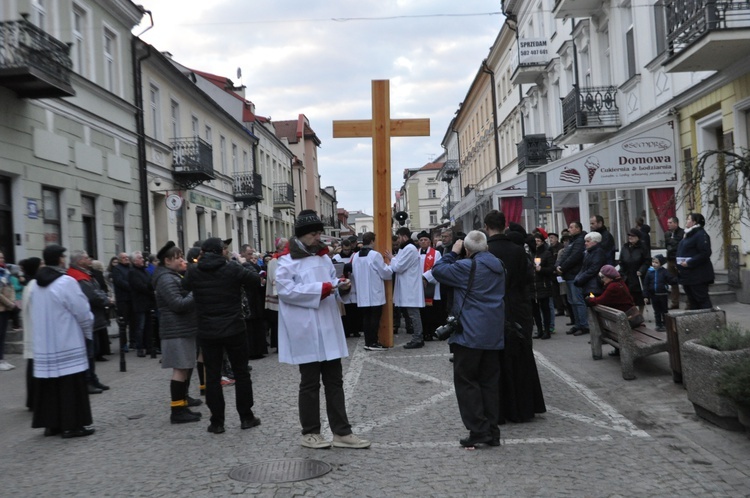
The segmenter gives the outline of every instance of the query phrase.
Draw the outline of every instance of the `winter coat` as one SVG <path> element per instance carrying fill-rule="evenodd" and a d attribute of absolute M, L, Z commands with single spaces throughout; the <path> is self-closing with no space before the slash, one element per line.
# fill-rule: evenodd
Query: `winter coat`
<path fill-rule="evenodd" d="M 248 306 L 249 316 L 244 317 L 247 319 L 260 320 L 264 317 L 265 301 L 265 286 L 261 285 L 261 279 L 259 278 L 257 283 L 251 283 L 244 286 Z M 247 262 L 242 264 L 243 267 L 258 274 L 260 278 L 260 266 Z"/>
<path fill-rule="evenodd" d="M 116 303 L 131 301 L 130 285 L 128 276 L 132 267 L 128 265 L 119 264 L 112 267 L 111 276 L 114 287 L 115 297 Z"/>
<path fill-rule="evenodd" d="M 154 289 L 151 282 L 151 277 L 145 267 L 140 267 L 133 266 L 131 270 L 128 274 L 128 280 L 130 288 L 130 292 L 133 312 L 140 313 L 145 313 L 150 311 L 156 309 L 156 303 L 154 295 Z"/>
<path fill-rule="evenodd" d="M 241 298 L 242 294 L 241 287 L 247 284 L 259 284 L 260 277 L 257 272 L 243 268 L 238 262 L 229 262 L 221 254 L 204 253 L 196 264 L 189 267 L 182 284 L 185 289 L 192 291 L 196 309 L 199 339 L 215 339 L 229 337 L 246 332 L 245 322 L 243 316 Z"/>
<path fill-rule="evenodd" d="M 391 280 L 392 276 L 392 271 L 390 266 L 386 265 L 382 256 L 379 252 L 369 247 L 363 247 L 352 259 L 352 268 L 353 284 L 356 294 L 358 307 L 367 307 L 384 305 L 386 300 L 384 280 Z"/>
<path fill-rule="evenodd" d="M 677 278 L 670 274 L 665 267 L 660 267 L 657 271 L 654 267 L 650 267 L 644 280 L 643 296 L 646 298 L 654 297 L 656 295 L 667 295 L 670 290 L 668 286 L 671 285 L 677 285 Z"/>
<path fill-rule="evenodd" d="M 666 256 L 667 260 L 672 261 L 676 259 L 677 254 L 677 250 L 680 242 L 684 237 L 684 229 L 678 227 L 673 231 L 667 231 L 665 234 L 665 240 Z"/>
<path fill-rule="evenodd" d="M 505 270 L 505 309 L 507 321 L 520 324 L 530 338 L 533 325 L 532 310 L 529 290 L 533 277 L 532 264 L 522 246 L 515 243 L 505 234 L 496 234 L 488 237 L 488 252 L 501 261 Z"/>
<path fill-rule="evenodd" d="M 165 267 L 157 266 L 152 277 L 152 284 L 154 288 L 157 307 L 159 311 L 159 333 L 161 339 L 189 338 L 197 336 L 197 319 L 196 308 L 192 293 L 182 287 L 183 277 L 177 272 Z"/>
<path fill-rule="evenodd" d="M 604 305 L 621 311 L 626 312 L 635 305 L 634 301 L 627 287 L 620 277 L 609 282 L 604 288 L 603 292 L 599 297 L 585 298 L 586 302 L 589 306 Z"/>
<path fill-rule="evenodd" d="M 689 258 L 686 268 L 678 263 L 679 283 L 683 285 L 711 284 L 714 280 L 714 269 L 710 258 L 712 253 L 710 236 L 706 232 L 702 226 L 695 225 L 690 229 L 686 230 L 683 240 L 679 243 L 676 256 L 678 258 Z"/>
<path fill-rule="evenodd" d="M 642 290 L 642 280 L 645 276 L 650 264 L 650 251 L 647 250 L 640 241 L 634 244 L 628 243 L 624 244 L 620 252 L 619 271 L 630 292 L 636 292 L 640 293 Z M 642 273 L 639 280 L 638 272 Z"/>
<path fill-rule="evenodd" d="M 106 329 L 109 325 L 108 311 L 109 307 L 109 296 L 99 286 L 98 282 L 86 271 L 76 267 L 71 266 L 66 273 L 76 280 L 79 284 L 82 291 L 87 298 L 94 317 L 93 330 Z"/>
<path fill-rule="evenodd" d="M 539 258 L 540 262 L 539 271 L 534 270 L 534 277 L 531 288 L 531 296 L 536 300 L 551 297 L 552 293 L 552 283 L 554 268 L 554 256 L 546 244 L 544 244 L 534 249 L 536 249 L 533 255 L 534 259 Z"/>
<path fill-rule="evenodd" d="M 486 250 L 475 254 L 470 258 L 458 260 L 456 253 L 450 252 L 436 262 L 431 272 L 438 282 L 451 286 L 454 290 L 454 299 L 451 314 L 456 317 L 460 313 L 460 322 L 463 332 L 451 334 L 449 344 L 458 344 L 468 348 L 484 350 L 500 350 L 504 348 L 505 298 L 505 271 L 501 262 Z M 473 259 L 476 263 L 475 275 L 471 288 L 467 289 Z"/>
<path fill-rule="evenodd" d="M 33 344 L 34 366 L 34 378 L 56 378 L 82 372 L 89 368 L 85 339 L 92 339 L 94 317 L 91 312 L 88 300 L 75 279 L 65 274 L 65 270 L 58 267 L 44 266 L 37 273 L 37 286 L 29 297 L 29 312 L 33 317 L 34 335 Z"/>
<path fill-rule="evenodd" d="M 651 228 L 649 224 L 644 224 L 639 227 L 641 234 L 640 241 L 643 246 L 650 254 L 651 248 L 651 235 L 650 237 Z"/>
<path fill-rule="evenodd" d="M 425 307 L 424 290 L 422 280 L 423 271 L 419 256 L 419 250 L 411 243 L 406 243 L 392 259 L 389 266 L 393 272 L 397 276 L 394 288 L 394 294 L 393 301 L 395 306 L 402 307 L 421 308 Z"/>
<path fill-rule="evenodd" d="M 324 281 L 336 286 L 338 281 L 335 268 L 327 254 L 327 249 L 323 248 L 315 254 L 309 254 L 300 248 L 294 236 L 289 243 L 289 252 L 278 258 L 278 267 L 276 273 L 276 283 L 279 299 L 278 342 L 279 361 L 283 363 L 300 364 L 333 360 L 349 356 L 341 318 L 335 292 L 321 299 Z"/>
<path fill-rule="evenodd" d="M 562 271 L 562 276 L 565 281 L 573 281 L 580 271 L 583 261 L 585 250 L 584 238 L 587 233 L 582 230 L 579 234 L 571 236 L 570 240 L 558 264 Z"/>
<path fill-rule="evenodd" d="M 584 296 L 592 293 L 598 296 L 602 291 L 602 283 L 598 276 L 602 266 L 607 265 L 607 255 L 604 248 L 600 244 L 596 244 L 585 251 L 583 262 L 580 271 L 574 280 L 574 285 L 583 289 Z"/>
<path fill-rule="evenodd" d="M 604 225 L 598 229 L 594 230 L 601 235 L 602 239 L 599 244 L 605 252 L 606 262 L 605 264 L 613 265 L 614 267 L 615 261 L 615 256 L 616 252 L 615 241 L 613 236 Z"/>

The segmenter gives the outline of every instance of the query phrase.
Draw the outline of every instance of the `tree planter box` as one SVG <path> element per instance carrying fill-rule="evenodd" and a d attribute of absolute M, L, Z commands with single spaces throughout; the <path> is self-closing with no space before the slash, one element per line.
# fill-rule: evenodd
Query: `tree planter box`
<path fill-rule="evenodd" d="M 708 310 L 695 310 L 681 311 L 673 310 L 665 315 L 665 323 L 667 331 L 669 358 L 674 382 L 679 383 L 683 382 L 681 347 L 687 340 L 703 337 L 712 330 L 726 326 L 726 312 L 717 308 Z"/>
<path fill-rule="evenodd" d="M 744 427 L 738 422 L 738 407 L 733 401 L 718 394 L 718 380 L 724 367 L 750 357 L 750 349 L 734 351 L 719 351 L 699 344 L 697 339 L 691 339 L 682 344 L 681 352 L 683 376 L 688 398 L 692 402 L 697 415 L 727 430 L 743 431 Z"/>

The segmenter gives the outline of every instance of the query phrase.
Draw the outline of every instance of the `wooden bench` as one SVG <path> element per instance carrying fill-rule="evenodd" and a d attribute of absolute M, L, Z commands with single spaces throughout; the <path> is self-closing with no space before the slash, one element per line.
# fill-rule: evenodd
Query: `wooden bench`
<path fill-rule="evenodd" d="M 624 312 L 605 306 L 600 305 L 589 308 L 590 341 L 593 360 L 602 360 L 602 344 L 605 343 L 620 349 L 620 359 L 623 379 L 628 380 L 635 379 L 633 363 L 636 359 L 662 352 L 668 352 L 667 333 L 655 331 L 644 326 L 632 330 Z"/>

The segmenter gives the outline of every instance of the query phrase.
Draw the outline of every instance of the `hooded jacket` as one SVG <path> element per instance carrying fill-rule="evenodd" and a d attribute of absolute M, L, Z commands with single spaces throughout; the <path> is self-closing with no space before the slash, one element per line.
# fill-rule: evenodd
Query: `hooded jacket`
<path fill-rule="evenodd" d="M 161 339 L 189 338 L 197 336 L 197 323 L 196 308 L 193 296 L 190 292 L 182 287 L 183 278 L 178 272 L 162 266 L 157 266 L 152 279 L 153 286 L 155 290 L 156 304 L 159 311 L 159 332 Z"/>
<path fill-rule="evenodd" d="M 480 350 L 500 350 L 504 348 L 505 307 L 504 303 L 506 274 L 502 264 L 495 256 L 486 251 L 475 253 L 471 258 L 458 260 L 458 254 L 451 252 L 443 256 L 435 265 L 432 270 L 434 278 L 439 282 L 454 288 L 454 300 L 451 312 L 452 316 L 458 316 L 463 329 L 462 333 L 455 333 L 449 338 L 449 343 Z M 470 289 L 467 288 L 473 259 L 476 263 L 475 275 Z"/>
<path fill-rule="evenodd" d="M 182 282 L 184 288 L 193 292 L 198 321 L 198 338 L 215 339 L 229 337 L 246 331 L 241 302 L 241 287 L 245 285 L 259 285 L 260 277 L 257 272 L 242 267 L 239 263 L 227 261 L 222 255 L 209 252 L 200 257 L 197 263 L 189 268 Z"/>

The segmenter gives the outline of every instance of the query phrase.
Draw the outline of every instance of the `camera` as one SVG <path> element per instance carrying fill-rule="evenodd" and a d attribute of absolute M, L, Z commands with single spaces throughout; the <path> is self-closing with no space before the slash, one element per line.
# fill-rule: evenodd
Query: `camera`
<path fill-rule="evenodd" d="M 434 333 L 435 337 L 439 340 L 443 341 L 447 339 L 454 333 L 461 333 L 461 327 L 456 317 L 452 316 L 448 316 L 445 324 L 437 328 Z"/>

